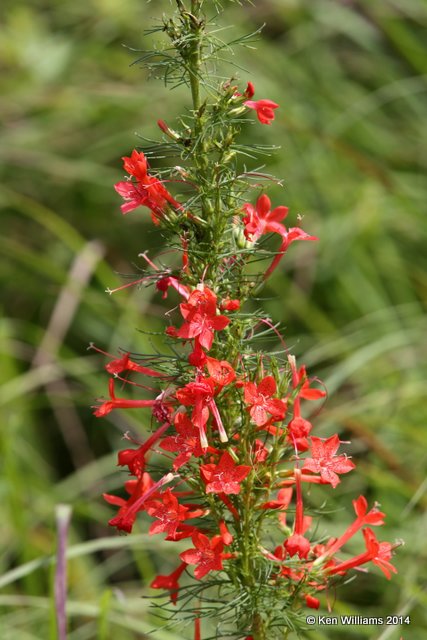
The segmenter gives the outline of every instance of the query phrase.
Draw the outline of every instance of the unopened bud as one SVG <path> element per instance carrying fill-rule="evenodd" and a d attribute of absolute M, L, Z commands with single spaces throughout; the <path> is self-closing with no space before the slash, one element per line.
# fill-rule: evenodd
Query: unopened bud
<path fill-rule="evenodd" d="M 168 126 L 163 120 L 159 119 L 157 122 L 157 124 L 162 131 L 172 139 L 176 141 L 180 139 L 180 135 L 175 131 Z"/>

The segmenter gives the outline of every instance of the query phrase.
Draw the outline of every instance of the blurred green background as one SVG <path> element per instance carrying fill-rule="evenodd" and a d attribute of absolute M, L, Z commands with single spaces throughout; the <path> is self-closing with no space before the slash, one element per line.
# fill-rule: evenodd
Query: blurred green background
<path fill-rule="evenodd" d="M 68 616 L 70 640 L 142 639 L 150 629 L 160 626 L 156 639 L 192 638 L 192 628 L 165 630 L 149 610 L 148 585 L 156 572 L 168 573 L 176 564 L 176 546 L 142 534 L 148 528 L 142 519 L 135 536 L 119 537 L 106 524 L 113 511 L 99 495 L 120 489 L 125 475 L 114 466 L 123 431 L 142 428 L 133 416 L 113 413 L 101 421 L 92 416 L 90 405 L 107 391 L 102 359 L 85 349 L 90 340 L 111 353 L 120 348 L 150 353 L 158 339 L 140 331 L 163 331 L 165 307 L 151 289 L 129 290 L 108 297 L 104 289 L 121 285 L 120 273 L 134 273 L 146 248 L 153 257 L 161 241 L 142 208 L 123 219 L 112 184 L 123 177 L 120 158 L 138 144 L 137 134 L 158 138 L 155 122 L 160 117 L 171 123 L 189 103 L 184 88 L 171 92 L 132 62 L 138 55 L 123 47 L 146 48 L 145 33 L 171 4 L 165 0 L 57 0 L 3 0 L 0 39 L 1 90 L 0 201 L 3 229 L 0 238 L 2 307 L 1 351 L 0 602 L 0 637 L 4 640 L 56 639 L 51 556 L 56 549 L 55 504 L 71 503 Z M 315 422 L 317 436 L 339 432 L 358 467 L 335 491 L 313 488 L 311 499 L 316 506 L 326 499 L 333 513 L 321 520 L 318 531 L 338 534 L 352 519 L 351 500 L 362 492 L 389 514 L 380 539 L 405 539 L 394 560 L 400 574 L 389 583 L 376 568 L 343 587 L 336 595 L 334 614 L 411 615 L 412 624 L 401 627 L 315 627 L 306 634 L 312 640 L 336 639 L 419 640 L 427 628 L 426 465 L 426 222 L 426 43 L 427 3 L 423 0 L 259 0 L 242 6 L 225 1 L 222 38 L 229 40 L 267 23 L 255 50 L 238 48 L 233 56 L 243 87 L 249 78 L 256 84 L 256 98 L 267 97 L 281 104 L 273 127 L 246 126 L 246 141 L 281 145 L 281 151 L 265 159 L 266 169 L 284 181 L 284 190 L 277 186 L 269 192 L 274 202 L 291 207 L 290 225 L 301 213 L 303 229 L 320 237 L 320 242 L 295 245 L 264 290 L 266 311 L 285 326 L 286 341 L 311 372 L 324 380 L 331 396 Z M 221 69 L 225 77 L 237 72 L 226 63 Z"/>

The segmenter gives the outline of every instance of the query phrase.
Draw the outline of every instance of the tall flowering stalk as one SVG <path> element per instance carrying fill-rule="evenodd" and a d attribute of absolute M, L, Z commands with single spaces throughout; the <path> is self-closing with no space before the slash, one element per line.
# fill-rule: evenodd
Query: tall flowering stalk
<path fill-rule="evenodd" d="M 176 0 L 176 12 L 159 27 L 170 40 L 163 52 L 149 52 L 141 57 L 154 71 L 161 70 L 166 80 L 188 85 L 192 104 L 177 128 L 159 120 L 162 142 L 145 150 L 135 150 L 122 160 L 127 177 L 114 187 L 123 200 L 122 214 L 145 215 L 147 211 L 176 255 L 168 267 L 146 257 L 145 274 L 134 284 L 154 284 L 162 297 L 172 299 L 164 338 L 168 359 L 148 355 L 131 358 L 128 352 L 110 360 L 105 367 L 110 376 L 109 397 L 94 409 L 98 418 L 123 408 L 138 411 L 148 424 L 151 416 L 158 424 L 144 443 L 128 436 L 132 446 L 118 453 L 118 465 L 127 469 L 126 498 L 105 494 L 105 499 L 118 509 L 109 524 L 129 534 L 144 511 L 150 522 L 147 535 L 163 535 L 170 543 L 187 540 L 187 548 L 177 555 L 176 568 L 168 575 L 157 575 L 150 587 L 168 592 L 173 606 L 194 612 L 195 638 L 201 638 L 203 617 L 218 615 L 213 602 L 222 608 L 216 636 L 260 640 L 287 637 L 288 631 L 299 628 L 304 610 L 328 604 L 328 590 L 355 568 L 375 563 L 389 579 L 395 569 L 391 563 L 392 544 L 378 541 L 371 527 L 383 525 L 384 515 L 375 505 L 369 508 L 363 495 L 354 500 L 355 520 L 339 538 L 316 540 L 316 528 L 306 510 L 304 485 L 329 484 L 333 490 L 355 465 L 342 451 L 338 433 L 325 439 L 312 435 L 313 424 L 305 417 L 307 403 L 324 399 L 326 393 L 285 348 L 282 357 L 257 350 L 257 334 L 278 331 L 259 309 L 254 315 L 245 311 L 245 304 L 279 265 L 292 242 L 318 240 L 298 226 L 286 227 L 287 206 L 273 204 L 263 190 L 262 174 L 240 169 L 240 155 L 247 153 L 238 140 L 242 124 L 253 118 L 255 126 L 272 125 L 279 105 L 266 98 L 255 100 L 255 83 L 249 79 L 242 88 L 233 81 L 214 83 L 210 64 L 222 47 L 203 11 L 203 5 L 219 6 L 214 2 Z M 340 555 L 348 541 L 361 531 L 367 550 L 351 558 Z M 150 168 L 147 156 L 175 157 L 177 164 L 160 173 Z M 254 266 L 259 259 L 266 260 L 263 270 L 256 274 Z M 158 464 L 150 469 L 150 458 L 156 456 Z M 148 376 L 150 388 L 142 384 Z"/>

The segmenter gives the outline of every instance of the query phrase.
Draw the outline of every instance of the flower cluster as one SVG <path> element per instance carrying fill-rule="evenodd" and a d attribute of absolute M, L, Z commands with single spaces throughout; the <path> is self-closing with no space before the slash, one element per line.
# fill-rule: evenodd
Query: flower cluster
<path fill-rule="evenodd" d="M 304 493 L 304 485 L 329 485 L 333 490 L 356 465 L 342 451 L 339 433 L 323 438 L 313 435 L 309 404 L 325 402 L 326 391 L 286 349 L 280 358 L 255 349 L 255 337 L 260 324 L 277 332 L 268 319 L 243 311 L 255 288 L 272 275 L 294 240 L 318 240 L 297 226 L 287 228 L 282 222 L 289 212 L 286 206 L 273 207 L 266 193 L 258 193 L 255 205 L 244 197 L 236 162 L 237 136 L 248 112 L 254 109 L 261 124 L 271 124 L 279 105 L 268 99 L 252 100 L 256 88 L 251 81 L 242 95 L 230 82 L 218 88 L 216 102 L 201 104 L 195 74 L 190 77 L 193 101 L 193 124 L 177 131 L 158 121 L 172 151 L 187 159 L 187 166 L 172 169 L 184 178 L 187 201 L 182 205 L 167 190 L 162 179 L 149 172 L 145 153 L 136 150 L 122 161 L 131 179 L 115 184 L 116 191 L 124 198 L 123 214 L 143 205 L 182 258 L 181 263 L 161 268 L 145 257 L 150 271 L 136 282 L 153 284 L 164 297 L 174 297 L 165 334 L 165 344 L 175 356 L 167 370 L 151 355 L 150 366 L 126 353 L 108 362 L 109 398 L 95 407 L 95 416 L 102 417 L 116 410 L 131 409 L 147 413 L 157 425 L 145 441 L 127 436 L 133 445 L 118 453 L 118 465 L 127 469 L 126 498 L 105 494 L 106 501 L 119 509 L 108 524 L 130 534 L 138 519 L 151 535 L 162 535 L 171 543 L 188 539 L 188 548 L 177 555 L 177 565 L 169 575 L 157 575 L 150 586 L 169 592 L 172 604 L 180 603 L 181 577 L 189 573 L 197 582 L 220 576 L 223 583 L 250 595 L 250 610 L 243 607 L 240 632 L 256 640 L 267 638 L 274 614 L 265 607 L 265 593 L 284 593 L 287 611 L 320 606 L 320 595 L 350 571 L 372 562 L 389 578 L 395 569 L 390 562 L 394 545 L 378 541 L 371 527 L 382 526 L 385 516 L 375 504 L 370 510 L 363 495 L 353 501 L 356 518 L 339 538 L 318 538 Z M 261 273 L 253 275 L 252 262 L 262 244 L 262 256 L 266 255 L 264 238 L 279 236 L 280 244 Z M 196 42 L 202 29 L 202 20 L 181 10 L 180 29 L 187 28 Z M 350 558 L 341 555 L 346 543 L 361 531 L 367 550 Z M 193 64 L 198 50 L 181 50 L 170 22 L 164 28 L 187 65 Z M 202 610 L 195 620 L 195 637 L 200 639 Z M 157 391 L 143 384 L 143 377 L 156 378 Z M 118 379 L 125 391 L 115 395 Z M 144 396 L 128 397 L 127 388 Z"/>

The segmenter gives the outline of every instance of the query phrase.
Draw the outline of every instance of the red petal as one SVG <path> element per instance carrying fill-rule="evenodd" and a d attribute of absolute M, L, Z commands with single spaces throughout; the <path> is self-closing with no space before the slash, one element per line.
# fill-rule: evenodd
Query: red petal
<path fill-rule="evenodd" d="M 275 380 L 272 376 L 267 376 L 258 384 L 258 393 L 269 397 L 273 396 L 276 392 L 277 387 Z"/>

